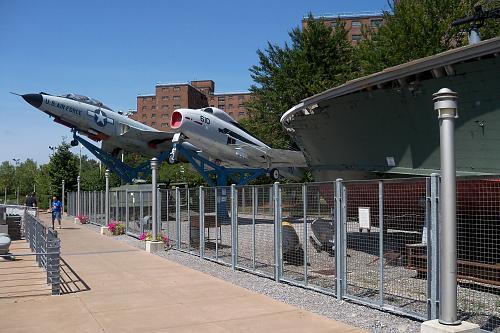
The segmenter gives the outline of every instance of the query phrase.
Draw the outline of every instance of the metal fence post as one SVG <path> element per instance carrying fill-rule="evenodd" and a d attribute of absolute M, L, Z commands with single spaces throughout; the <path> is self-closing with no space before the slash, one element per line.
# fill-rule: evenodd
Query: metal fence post
<path fill-rule="evenodd" d="M 237 263 L 238 248 L 237 231 L 237 199 L 238 201 L 237 195 L 237 191 L 234 183 L 231 186 L 231 221 L 232 255 L 232 269 L 235 270 Z"/>
<path fill-rule="evenodd" d="M 378 193 L 379 209 L 379 265 L 380 277 L 379 282 L 380 302 L 380 306 L 383 307 L 384 305 L 384 185 L 383 181 L 379 181 Z"/>
<path fill-rule="evenodd" d="M 202 186 L 200 186 L 199 189 L 199 232 L 200 238 L 199 242 L 200 242 L 199 246 L 200 252 L 200 258 L 204 258 L 205 254 L 205 225 L 204 220 L 205 214 L 204 195 L 204 191 Z"/>
<path fill-rule="evenodd" d="M 81 197 L 80 180 L 80 176 L 78 176 L 77 179 L 77 197 L 76 214 L 77 216 L 81 214 Z"/>
<path fill-rule="evenodd" d="M 307 188 L 306 184 L 302 184 L 302 190 L 303 212 L 303 235 L 304 239 L 303 243 L 304 249 L 304 285 L 308 285 L 308 269 L 307 265 L 308 253 L 308 232 L 307 227 L 308 229 L 307 220 Z"/>
<path fill-rule="evenodd" d="M 458 118 L 457 109 L 457 94 L 449 89 L 443 88 L 433 95 L 434 105 L 434 109 L 438 112 L 438 116 L 440 128 L 440 148 L 442 185 L 440 196 L 441 221 L 440 272 L 441 281 L 440 290 L 441 312 L 439 318 L 440 323 L 446 325 L 456 325 L 461 323 L 457 318 L 457 247 L 456 240 L 457 236 L 456 225 L 456 172 L 454 138 L 454 124 L 455 118 Z"/>
<path fill-rule="evenodd" d="M 428 215 L 429 217 L 427 236 L 428 242 L 427 259 L 427 272 L 431 272 L 427 275 L 429 287 L 430 297 L 430 319 L 434 319 L 439 318 L 439 226 L 438 222 L 439 214 L 439 174 L 432 172 L 430 180 L 430 203 L 429 207 L 430 211 Z"/>
<path fill-rule="evenodd" d="M 157 225 L 158 221 L 157 220 L 157 174 L 158 162 L 157 158 L 153 158 L 151 159 L 152 181 L 151 191 L 152 195 L 151 199 L 152 209 L 152 239 L 153 241 L 157 241 L 157 234 L 158 236 Z"/>
<path fill-rule="evenodd" d="M 109 202 L 110 197 L 109 192 L 109 181 L 110 173 L 108 169 L 106 169 L 105 174 L 105 215 L 105 226 L 108 226 L 109 222 L 110 207 Z"/>
<path fill-rule="evenodd" d="M 343 203 L 342 196 L 342 179 L 338 178 L 335 183 L 335 212 L 336 230 L 335 253 L 335 258 L 336 286 L 336 295 L 338 300 L 342 300 L 343 296 L 343 282 L 345 278 L 345 272 L 343 262 L 344 252 L 344 248 L 346 244 L 343 241 L 343 212 L 342 207 Z"/>
<path fill-rule="evenodd" d="M 272 192 L 274 196 L 274 215 L 275 231 L 274 229 L 275 237 L 274 241 L 275 269 L 275 279 L 278 283 L 281 278 L 281 205 L 279 191 L 280 190 L 279 186 L 279 182 L 275 182 L 273 187 Z"/>
<path fill-rule="evenodd" d="M 175 207 L 176 227 L 176 232 L 177 236 L 176 247 L 178 249 L 180 249 L 180 245 L 181 239 L 180 240 L 181 234 L 181 229 L 180 231 L 181 223 L 180 204 L 180 192 L 178 187 L 176 187 L 175 190 Z"/>
<path fill-rule="evenodd" d="M 255 225 L 256 219 L 256 210 L 257 206 L 258 190 L 256 194 L 256 187 L 252 185 L 252 267 L 255 272 L 256 268 L 256 223 Z"/>
<path fill-rule="evenodd" d="M 128 232 L 129 216 L 129 209 L 130 211 L 129 204 L 129 191 L 127 190 L 124 192 L 126 193 L 125 196 L 126 196 L 125 205 L 126 212 L 125 213 L 125 234 L 129 233 Z"/>
<path fill-rule="evenodd" d="M 65 180 L 62 180 L 62 185 L 61 202 L 62 200 L 61 209 L 61 213 L 63 216 L 65 209 Z"/>

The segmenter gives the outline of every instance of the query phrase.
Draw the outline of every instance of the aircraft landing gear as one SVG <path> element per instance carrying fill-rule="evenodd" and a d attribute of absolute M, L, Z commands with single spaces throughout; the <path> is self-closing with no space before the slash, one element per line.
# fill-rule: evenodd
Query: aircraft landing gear
<path fill-rule="evenodd" d="M 74 140 L 71 140 L 70 145 L 74 147 L 78 146 L 79 143 L 78 142 L 76 139 L 72 139 Z"/>
<path fill-rule="evenodd" d="M 278 169 L 274 168 L 270 170 L 269 174 L 270 178 L 274 181 L 276 181 L 280 178 L 280 174 Z"/>
<path fill-rule="evenodd" d="M 177 162 L 173 154 L 171 153 L 168 158 L 167 161 L 168 164 L 171 165 L 175 164 Z"/>

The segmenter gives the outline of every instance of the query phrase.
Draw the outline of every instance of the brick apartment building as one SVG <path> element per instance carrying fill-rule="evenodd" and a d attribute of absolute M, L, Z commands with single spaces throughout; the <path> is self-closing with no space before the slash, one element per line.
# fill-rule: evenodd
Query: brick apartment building
<path fill-rule="evenodd" d="M 141 95 L 137 96 L 137 111 L 130 114 L 131 118 L 154 128 L 165 131 L 170 129 L 170 117 L 173 111 L 180 108 L 189 108 L 194 109 L 211 106 L 224 110 L 226 112 L 237 121 L 246 118 L 248 110 L 244 107 L 244 103 L 249 101 L 252 97 L 251 93 L 247 92 L 231 93 L 214 93 L 215 83 L 211 80 L 202 80 L 200 81 L 192 81 L 188 83 L 178 83 L 156 84 L 155 89 L 155 94 Z"/>
<path fill-rule="evenodd" d="M 354 46 L 363 38 L 363 29 L 371 28 L 377 30 L 383 23 L 383 16 L 381 12 L 365 12 L 361 13 L 328 14 L 323 15 L 313 16 L 314 20 L 323 20 L 324 23 L 334 28 L 338 20 L 345 23 L 345 28 L 348 33 L 348 38 Z M 307 15 L 302 20 L 302 28 L 307 27 Z"/>

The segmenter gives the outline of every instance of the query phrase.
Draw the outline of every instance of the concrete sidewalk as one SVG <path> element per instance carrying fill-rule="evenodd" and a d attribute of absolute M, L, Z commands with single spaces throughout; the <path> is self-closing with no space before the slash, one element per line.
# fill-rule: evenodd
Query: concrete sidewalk
<path fill-rule="evenodd" d="M 69 219 L 65 219 L 60 234 L 62 246 L 64 292 L 63 296 L 49 296 L 42 294 L 0 298 L 1 332 L 206 332 L 364 332 L 364 331 L 297 308 L 225 282 L 216 278 L 147 253 L 72 223 Z M 41 218 L 47 222 L 50 216 L 41 214 Z"/>

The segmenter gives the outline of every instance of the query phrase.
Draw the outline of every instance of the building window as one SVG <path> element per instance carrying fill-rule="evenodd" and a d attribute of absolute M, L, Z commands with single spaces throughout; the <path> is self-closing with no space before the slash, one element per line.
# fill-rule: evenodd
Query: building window
<path fill-rule="evenodd" d="M 219 103 L 218 107 L 219 109 L 224 110 L 225 109 L 225 105 L 220 105 Z"/>
<path fill-rule="evenodd" d="M 168 89 L 168 87 L 162 87 L 162 91 L 167 91 Z"/>
<path fill-rule="evenodd" d="M 168 105 L 162 105 L 162 109 L 168 109 Z"/>
<path fill-rule="evenodd" d="M 168 118 L 169 116 L 169 114 L 167 113 L 165 113 L 160 116 L 163 118 Z"/>
<path fill-rule="evenodd" d="M 351 27 L 361 27 L 361 25 L 362 25 L 360 21 L 352 21 L 351 23 Z"/>
<path fill-rule="evenodd" d="M 180 96 L 173 96 L 173 100 L 179 100 L 180 98 Z"/>
<path fill-rule="evenodd" d="M 172 106 L 174 107 L 172 108 L 177 109 L 181 107 L 181 106 L 177 104 Z"/>
<path fill-rule="evenodd" d="M 239 112 L 238 115 L 240 117 L 245 116 L 245 112 Z"/>
<path fill-rule="evenodd" d="M 362 35 L 356 34 L 357 35 L 352 35 L 352 41 L 358 42 L 359 41 L 362 39 Z"/>
<path fill-rule="evenodd" d="M 152 101 L 156 101 L 156 97 L 152 97 Z"/>
<path fill-rule="evenodd" d="M 168 100 L 169 96 L 162 96 L 162 100 Z"/>
<path fill-rule="evenodd" d="M 146 110 L 148 108 L 146 106 L 142 106 L 142 110 Z"/>
<path fill-rule="evenodd" d="M 375 28 L 379 28 L 382 24 L 383 20 L 381 19 L 373 19 L 369 22 L 371 22 L 371 27 Z"/>
<path fill-rule="evenodd" d="M 245 104 L 241 103 L 239 105 L 240 109 L 242 107 L 244 107 L 244 105 Z"/>
<path fill-rule="evenodd" d="M 142 97 L 142 101 L 145 102 L 146 101 L 146 97 Z"/>
<path fill-rule="evenodd" d="M 147 115 L 145 114 L 143 114 L 142 117 L 142 119 L 147 119 Z"/>
<path fill-rule="evenodd" d="M 151 122 L 151 126 L 156 126 L 156 122 Z"/>
<path fill-rule="evenodd" d="M 161 127 L 167 127 L 167 123 L 161 123 Z"/>
<path fill-rule="evenodd" d="M 157 109 L 155 108 L 157 107 L 153 105 L 151 108 L 153 110 Z"/>
<path fill-rule="evenodd" d="M 173 87 L 173 91 L 180 91 L 180 87 L 176 86 L 177 87 Z"/>
<path fill-rule="evenodd" d="M 244 99 L 244 96 L 240 96 L 238 97 L 240 101 Z"/>
<path fill-rule="evenodd" d="M 220 102 L 224 102 L 225 100 L 225 98 L 223 97 L 218 97 L 218 101 Z"/>
<path fill-rule="evenodd" d="M 232 108 L 233 106 L 233 104 L 229 104 L 228 107 L 228 108 Z"/>
<path fill-rule="evenodd" d="M 232 118 L 233 116 L 233 112 L 229 112 L 229 114 Z"/>
<path fill-rule="evenodd" d="M 233 99 L 233 96 L 229 96 L 228 99 L 231 100 Z"/>
<path fill-rule="evenodd" d="M 151 118 L 156 118 L 156 114 L 151 114 Z"/>

